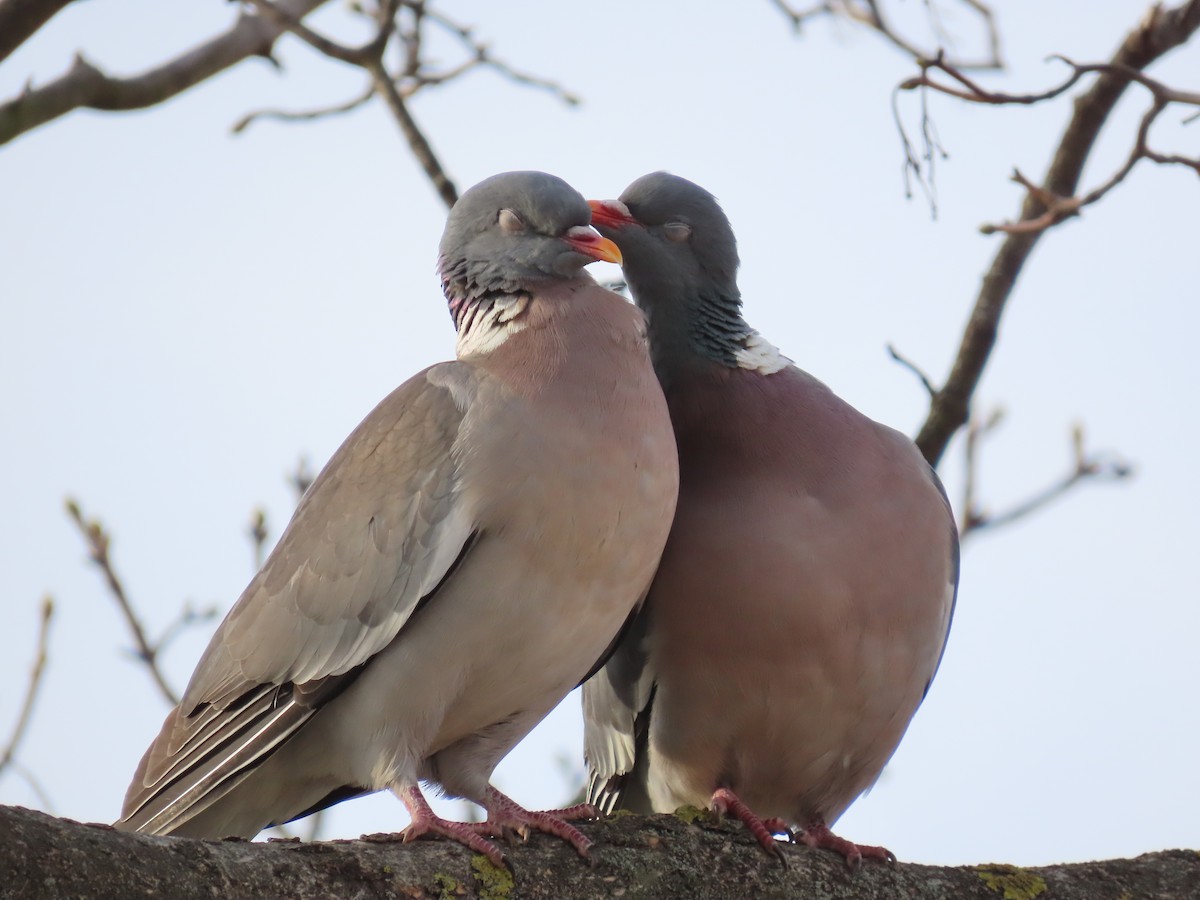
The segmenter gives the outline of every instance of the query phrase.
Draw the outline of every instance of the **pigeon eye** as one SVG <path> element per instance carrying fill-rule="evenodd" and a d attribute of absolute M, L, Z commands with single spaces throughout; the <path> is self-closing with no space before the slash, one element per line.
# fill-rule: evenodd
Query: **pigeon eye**
<path fill-rule="evenodd" d="M 498 217 L 498 222 L 501 229 L 508 234 L 514 234 L 519 233 L 525 230 L 525 224 L 519 215 L 510 209 L 505 208 L 500 210 Z"/>
<path fill-rule="evenodd" d="M 680 222 L 668 222 L 663 227 L 663 231 L 666 237 L 672 242 L 681 243 L 687 241 L 690 237 L 692 233 L 692 229 L 690 225 Z"/>

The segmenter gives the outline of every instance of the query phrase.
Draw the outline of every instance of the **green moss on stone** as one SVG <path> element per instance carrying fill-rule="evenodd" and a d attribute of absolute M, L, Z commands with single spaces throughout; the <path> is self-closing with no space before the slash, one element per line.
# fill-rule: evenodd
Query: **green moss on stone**
<path fill-rule="evenodd" d="M 1047 885 L 1041 877 L 1015 866 L 995 864 L 976 868 L 977 873 L 990 890 L 1002 895 L 1005 900 L 1031 900 L 1047 890 Z"/>
<path fill-rule="evenodd" d="M 479 896 L 485 900 L 505 900 L 511 895 L 514 885 L 513 875 L 508 869 L 495 866 L 487 857 L 481 854 L 475 854 L 471 861 L 473 876 L 479 887 Z"/>

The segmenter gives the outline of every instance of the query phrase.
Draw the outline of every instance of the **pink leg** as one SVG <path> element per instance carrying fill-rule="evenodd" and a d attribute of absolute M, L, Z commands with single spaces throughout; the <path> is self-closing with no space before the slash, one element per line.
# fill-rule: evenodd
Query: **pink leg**
<path fill-rule="evenodd" d="M 786 861 L 778 842 L 774 837 L 774 833 L 787 833 L 791 839 L 791 831 L 781 819 L 775 818 L 761 819 L 743 803 L 730 789 L 720 788 L 713 793 L 711 801 L 712 807 L 719 816 L 732 815 L 742 822 L 764 849 L 786 866 Z"/>
<path fill-rule="evenodd" d="M 569 824 L 570 820 L 597 818 L 597 811 L 589 804 L 581 804 L 564 809 L 549 811 L 529 811 L 494 788 L 489 786 L 485 805 L 489 815 L 486 821 L 468 826 L 478 834 L 494 837 L 502 837 L 513 831 L 525 839 L 532 829 L 558 837 L 571 844 L 583 858 L 590 859 L 588 850 L 592 842 L 576 828 Z"/>
<path fill-rule="evenodd" d="M 484 854 L 496 867 L 506 867 L 506 859 L 496 845 L 480 836 L 470 824 L 442 819 L 434 813 L 417 786 L 411 786 L 398 793 L 401 800 L 408 810 L 412 818 L 412 822 L 401 834 L 403 842 L 407 843 L 425 835 L 439 835 L 458 842 L 479 853 Z"/>
<path fill-rule="evenodd" d="M 869 845 L 859 845 L 833 834 L 821 817 L 817 817 L 804 827 L 800 840 L 809 847 L 829 850 L 841 854 L 850 868 L 854 869 L 860 866 L 864 858 L 881 860 L 893 863 L 897 862 L 895 855 L 884 847 Z"/>

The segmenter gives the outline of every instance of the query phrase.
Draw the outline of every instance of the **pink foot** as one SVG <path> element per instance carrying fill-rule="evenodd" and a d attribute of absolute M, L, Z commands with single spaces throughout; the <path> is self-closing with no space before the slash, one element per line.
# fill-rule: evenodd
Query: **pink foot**
<path fill-rule="evenodd" d="M 880 860 L 895 864 L 896 860 L 895 854 L 883 847 L 870 845 L 859 845 L 833 834 L 822 818 L 818 817 L 810 822 L 803 830 L 800 840 L 806 845 L 813 848 L 830 850 L 842 855 L 851 869 L 856 869 L 861 865 L 864 858 Z"/>
<path fill-rule="evenodd" d="M 412 822 L 401 834 L 403 842 L 407 843 L 425 835 L 438 835 L 456 841 L 485 856 L 497 867 L 504 868 L 507 864 L 504 856 L 496 845 L 480 836 L 471 824 L 446 820 L 439 817 L 434 813 L 417 786 L 405 788 L 400 797 L 412 817 Z"/>
<path fill-rule="evenodd" d="M 774 837 L 774 833 L 785 833 L 792 839 L 791 829 L 780 818 L 761 819 L 746 806 L 730 789 L 720 788 L 713 793 L 711 801 L 712 807 L 718 816 L 732 815 L 741 821 L 767 852 L 775 857 L 786 867 L 787 863 L 778 842 Z"/>
<path fill-rule="evenodd" d="M 504 837 L 514 832 L 526 840 L 531 830 L 538 831 L 558 837 L 572 845 L 583 858 L 590 859 L 588 851 L 592 842 L 576 828 L 569 824 L 570 820 L 597 818 L 597 811 L 589 804 L 581 804 L 564 809 L 549 811 L 529 811 L 493 787 L 489 787 L 486 797 L 487 821 L 467 825 L 477 834 L 492 837 Z"/>

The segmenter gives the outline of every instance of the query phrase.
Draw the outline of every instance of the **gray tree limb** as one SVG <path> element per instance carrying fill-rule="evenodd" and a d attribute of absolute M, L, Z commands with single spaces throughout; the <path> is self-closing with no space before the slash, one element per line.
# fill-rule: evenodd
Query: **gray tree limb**
<path fill-rule="evenodd" d="M 1025 869 L 997 864 L 957 867 L 868 864 L 855 873 L 848 870 L 839 856 L 798 846 L 786 847 L 787 869 L 767 857 L 739 823 L 688 823 L 675 816 L 624 816 L 583 826 L 596 843 L 594 867 L 589 867 L 564 842 L 541 835 L 505 848 L 513 871 L 500 870 L 458 845 L 440 839 L 401 844 L 367 840 L 308 843 L 206 842 L 125 834 L 105 826 L 85 825 L 14 807 L 0 807 L 0 898 L 109 898 L 113 897 L 228 898 L 432 898 L 468 897 L 590 900 L 594 898 L 726 900 L 731 897 L 853 899 L 864 898 L 914 898 L 918 900 L 1033 900 L 1195 899 L 1200 879 L 1200 853 L 1187 849 L 1148 854 L 1136 858 Z"/>
<path fill-rule="evenodd" d="M 78 53 L 69 71 L 42 87 L 28 87 L 18 96 L 0 105 L 0 145 L 52 120 L 79 108 L 113 111 L 139 109 L 158 104 L 252 56 L 269 58 L 276 39 L 287 30 L 285 25 L 254 14 L 242 13 L 228 30 L 162 65 L 129 79 L 108 76 Z M 328 0 L 281 0 L 277 5 L 295 19 L 300 19 Z M 6 5 L 14 0 L 2 0 Z"/>
<path fill-rule="evenodd" d="M 27 39 L 36 32 L 59 11 L 69 4 L 73 0 L 0 0 L 0 62 L 6 58 Z"/>
<path fill-rule="evenodd" d="M 927 460 L 936 466 L 953 436 L 969 420 L 971 400 L 994 346 L 1002 313 L 1024 265 L 1045 231 L 1010 231 L 1005 237 L 983 281 L 950 372 L 942 387 L 935 392 L 928 415 L 915 440 Z M 1091 87 L 1075 99 L 1073 114 L 1056 149 L 1040 191 L 1027 192 L 1018 222 L 1036 219 L 1047 211 L 1041 196 L 1073 197 L 1094 144 L 1121 96 L 1133 81 L 1132 75 L 1110 70 L 1098 75 Z M 1152 6 L 1138 25 L 1126 37 L 1110 61 L 1114 67 L 1140 71 L 1170 51 L 1186 43 L 1200 27 L 1200 0 L 1190 0 L 1174 7 Z"/>

